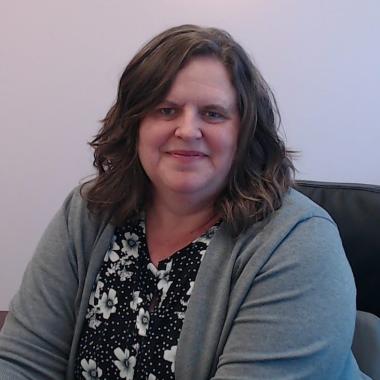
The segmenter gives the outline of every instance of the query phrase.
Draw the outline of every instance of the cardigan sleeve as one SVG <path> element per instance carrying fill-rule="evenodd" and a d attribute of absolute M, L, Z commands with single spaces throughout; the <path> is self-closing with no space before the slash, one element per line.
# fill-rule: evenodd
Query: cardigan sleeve
<path fill-rule="evenodd" d="M 336 226 L 329 220 L 322 217 L 313 217 L 297 224 L 275 249 L 250 286 L 235 318 L 222 353 L 219 358 L 214 380 L 336 380 L 368 379 L 358 368 L 350 349 L 355 325 L 355 287 L 352 274 L 344 253 Z M 249 268 L 240 275 L 247 275 Z"/>
<path fill-rule="evenodd" d="M 57 380 L 64 379 L 75 323 L 75 314 L 74 307 L 78 289 L 78 264 L 68 226 L 72 198 L 80 195 L 72 193 L 47 227 L 36 249 L 35 253 L 24 274 L 21 286 L 18 292 L 12 300 L 7 318 L 0 335 L 0 379 L 5 380 L 24 380 L 28 379 L 39 380 L 53 379 Z"/>

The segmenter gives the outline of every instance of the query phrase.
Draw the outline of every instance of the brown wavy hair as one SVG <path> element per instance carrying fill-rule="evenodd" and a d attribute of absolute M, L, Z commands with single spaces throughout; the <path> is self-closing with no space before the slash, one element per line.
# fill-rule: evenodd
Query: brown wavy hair
<path fill-rule="evenodd" d="M 107 213 L 115 225 L 119 225 L 141 212 L 149 200 L 150 183 L 140 163 L 137 151 L 138 134 L 140 121 L 166 97 L 177 74 L 190 59 L 199 56 L 212 56 L 219 60 L 226 68 L 236 92 L 240 119 L 240 128 L 236 156 L 231 168 L 225 188 L 221 193 L 215 203 L 216 210 L 220 212 L 235 234 L 239 233 L 251 224 L 266 217 L 281 206 L 284 194 L 293 183 L 294 169 L 291 159 L 291 152 L 287 150 L 278 134 L 280 117 L 275 99 L 271 90 L 243 48 L 226 32 L 220 29 L 200 27 L 195 25 L 184 25 L 168 29 L 155 37 L 142 48 L 128 64 L 120 79 L 116 101 L 105 117 L 100 131 L 89 144 L 94 150 L 94 159 L 93 164 L 97 171 L 96 177 L 90 181 L 91 186 L 81 186 L 82 196 L 87 200 L 89 210 L 94 213 Z"/>

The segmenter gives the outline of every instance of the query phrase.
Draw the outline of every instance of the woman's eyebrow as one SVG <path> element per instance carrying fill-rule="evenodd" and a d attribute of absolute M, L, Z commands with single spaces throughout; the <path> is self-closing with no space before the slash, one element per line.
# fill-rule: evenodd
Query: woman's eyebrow
<path fill-rule="evenodd" d="M 222 100 L 219 104 L 219 102 L 205 103 L 204 105 L 200 105 L 202 109 L 213 109 L 217 110 L 221 112 L 230 113 L 235 111 L 236 109 L 236 105 L 234 104 L 225 104 Z M 163 106 L 180 107 L 184 105 L 173 100 L 167 99 L 166 99 L 159 103 L 159 105 Z"/>
<path fill-rule="evenodd" d="M 233 111 L 234 110 L 234 106 L 233 105 L 229 106 L 227 106 L 219 104 L 211 103 L 212 104 L 207 104 L 201 108 L 205 109 L 216 110 L 223 113 L 229 113 Z"/>
<path fill-rule="evenodd" d="M 158 104 L 161 106 L 171 106 L 176 107 L 180 106 L 180 104 L 174 101 L 167 99 L 164 100 Z"/>

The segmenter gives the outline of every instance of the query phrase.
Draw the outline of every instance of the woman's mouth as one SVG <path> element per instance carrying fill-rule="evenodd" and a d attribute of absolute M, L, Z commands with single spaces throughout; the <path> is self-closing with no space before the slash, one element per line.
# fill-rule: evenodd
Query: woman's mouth
<path fill-rule="evenodd" d="M 182 162 L 192 162 L 206 157 L 208 156 L 204 153 L 199 151 L 189 150 L 172 150 L 174 151 L 169 151 L 168 154 L 172 157 Z"/>

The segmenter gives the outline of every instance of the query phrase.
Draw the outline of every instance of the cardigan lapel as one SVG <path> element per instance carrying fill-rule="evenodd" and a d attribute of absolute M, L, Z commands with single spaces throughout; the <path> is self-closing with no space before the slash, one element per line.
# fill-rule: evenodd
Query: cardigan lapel
<path fill-rule="evenodd" d="M 177 350 L 175 369 L 175 378 L 183 380 L 205 380 L 210 378 L 210 373 L 216 365 L 218 344 L 224 324 L 224 319 L 227 311 L 232 273 L 235 260 L 232 254 L 234 243 L 224 223 L 223 223 L 210 243 L 199 269 L 188 307 L 186 312 Z"/>

